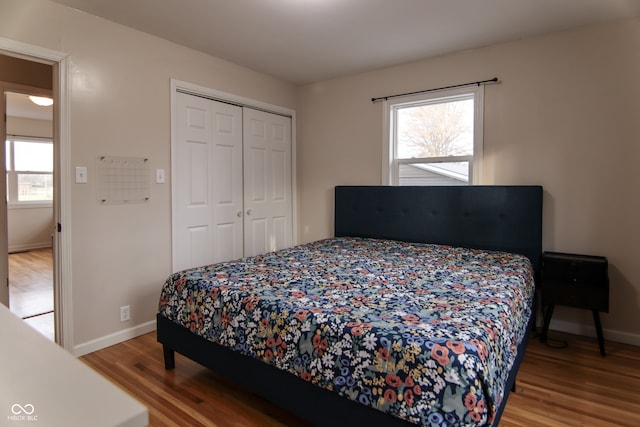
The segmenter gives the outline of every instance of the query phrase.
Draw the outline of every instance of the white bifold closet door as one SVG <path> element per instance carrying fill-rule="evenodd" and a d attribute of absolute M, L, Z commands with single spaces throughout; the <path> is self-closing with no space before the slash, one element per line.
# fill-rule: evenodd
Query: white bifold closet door
<path fill-rule="evenodd" d="M 244 256 L 251 256 L 291 246 L 292 242 L 292 233 L 291 136 L 291 118 L 247 108 L 243 108 L 244 184 Z"/>
<path fill-rule="evenodd" d="M 268 252 L 292 245 L 291 118 L 176 92 L 174 117 L 175 135 L 173 146 L 172 194 L 173 264 L 174 271 Z"/>

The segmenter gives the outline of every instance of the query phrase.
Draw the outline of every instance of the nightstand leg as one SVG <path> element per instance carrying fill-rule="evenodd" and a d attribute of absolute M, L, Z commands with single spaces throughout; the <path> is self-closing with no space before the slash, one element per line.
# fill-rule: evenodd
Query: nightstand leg
<path fill-rule="evenodd" d="M 594 320 L 596 328 L 597 335 L 600 351 L 601 356 L 605 356 L 604 341 L 602 329 L 598 310 L 592 310 Z"/>
<path fill-rule="evenodd" d="M 544 311 L 543 316 L 543 328 L 542 333 L 540 338 L 541 342 L 546 342 L 548 329 L 550 324 L 551 319 L 554 309 L 554 305 L 550 304 L 546 306 L 546 311 L 542 310 Z"/>

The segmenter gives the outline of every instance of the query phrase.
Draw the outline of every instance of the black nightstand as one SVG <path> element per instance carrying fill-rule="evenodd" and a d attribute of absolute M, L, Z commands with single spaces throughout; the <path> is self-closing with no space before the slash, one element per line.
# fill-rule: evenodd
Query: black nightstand
<path fill-rule="evenodd" d="M 542 342 L 546 341 L 549 326 L 555 305 L 563 305 L 591 310 L 593 314 L 601 355 L 605 356 L 604 341 L 599 312 L 609 312 L 609 291 L 608 262 L 606 257 L 550 252 L 544 252 L 542 260 L 541 296 L 544 320 L 543 330 L 541 336 Z"/>

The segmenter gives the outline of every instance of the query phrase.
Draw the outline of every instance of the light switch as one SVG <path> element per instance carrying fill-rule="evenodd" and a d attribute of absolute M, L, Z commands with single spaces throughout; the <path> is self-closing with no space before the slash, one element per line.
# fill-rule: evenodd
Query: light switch
<path fill-rule="evenodd" d="M 163 169 L 157 169 L 156 172 L 156 183 L 161 184 L 161 183 L 165 183 L 165 170 Z"/>
<path fill-rule="evenodd" d="M 83 167 L 79 166 L 75 168 L 75 172 L 76 176 L 75 182 L 79 184 L 85 184 L 88 182 L 87 171 L 87 167 Z"/>

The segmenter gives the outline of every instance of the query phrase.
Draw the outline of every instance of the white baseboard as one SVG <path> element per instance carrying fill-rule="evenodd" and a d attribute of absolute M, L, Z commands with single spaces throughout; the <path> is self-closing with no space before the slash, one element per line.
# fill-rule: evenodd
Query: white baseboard
<path fill-rule="evenodd" d="M 105 348 L 134 338 L 156 330 L 156 320 L 153 320 L 109 335 L 108 335 L 95 339 L 91 341 L 74 346 L 73 353 L 76 357 L 82 356 Z"/>
<path fill-rule="evenodd" d="M 595 326 L 561 320 L 552 320 L 549 329 L 578 335 L 594 337 L 597 337 Z M 612 341 L 636 346 L 640 346 L 640 335 L 632 333 L 626 332 L 603 328 L 603 334 L 605 341 Z"/>
<path fill-rule="evenodd" d="M 52 248 L 51 240 L 47 242 L 36 243 L 17 245 L 9 246 L 8 251 L 9 253 L 22 252 L 38 249 L 48 248 Z"/>

